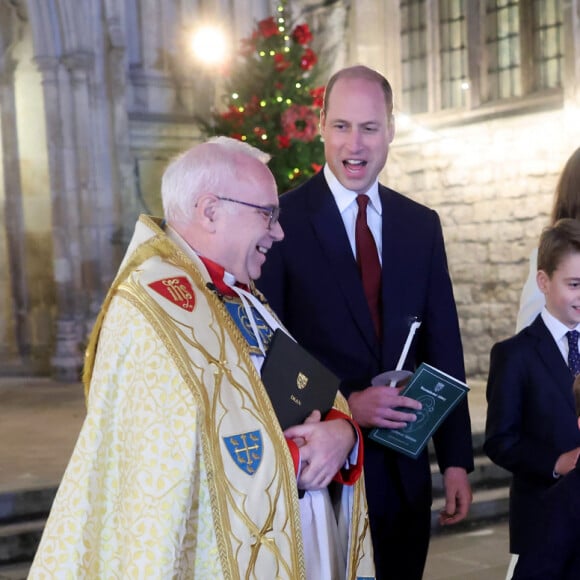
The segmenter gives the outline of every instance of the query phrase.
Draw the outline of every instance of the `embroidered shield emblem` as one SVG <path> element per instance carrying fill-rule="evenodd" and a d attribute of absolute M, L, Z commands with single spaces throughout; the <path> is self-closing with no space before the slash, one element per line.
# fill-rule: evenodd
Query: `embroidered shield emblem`
<path fill-rule="evenodd" d="M 249 475 L 254 475 L 258 468 L 261 462 L 263 454 L 263 444 L 261 432 L 257 430 L 251 432 L 225 437 L 223 439 L 230 456 L 239 468 Z"/>
<path fill-rule="evenodd" d="M 189 312 L 193 311 L 195 303 L 194 293 L 191 284 L 187 278 L 183 276 L 179 276 L 156 281 L 149 284 L 152 289 L 165 298 L 180 307 Z"/>

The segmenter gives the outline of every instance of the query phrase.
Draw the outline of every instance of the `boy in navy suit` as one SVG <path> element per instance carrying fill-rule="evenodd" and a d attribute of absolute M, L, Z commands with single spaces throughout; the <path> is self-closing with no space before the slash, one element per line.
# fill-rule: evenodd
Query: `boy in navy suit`
<path fill-rule="evenodd" d="M 540 532 L 535 537 L 528 551 L 519 560 L 512 580 L 577 580 L 580 576 L 580 513 L 580 462 L 577 462 L 576 467 L 565 476 L 546 493 L 545 508 L 540 515 L 539 526 Z M 579 430 L 580 428 L 580 374 L 574 382 L 574 392 Z"/>
<path fill-rule="evenodd" d="M 580 356 L 578 352 L 578 331 L 580 327 L 580 220 L 564 219 L 543 231 L 539 244 L 537 283 L 546 299 L 545 307 L 532 324 L 510 339 L 498 343 L 492 348 L 487 389 L 488 408 L 484 449 L 492 461 L 513 473 L 510 495 L 510 552 L 521 556 L 529 551 L 539 526 L 539 518 L 545 499 L 545 492 L 560 478 L 574 469 L 580 452 L 580 437 L 572 387 L 575 376 L 580 373 Z"/>

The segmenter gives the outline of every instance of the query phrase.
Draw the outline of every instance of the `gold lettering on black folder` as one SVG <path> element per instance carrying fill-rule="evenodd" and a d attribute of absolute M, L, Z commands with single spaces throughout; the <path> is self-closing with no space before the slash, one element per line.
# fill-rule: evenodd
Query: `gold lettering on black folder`
<path fill-rule="evenodd" d="M 313 410 L 319 410 L 323 416 L 331 409 L 340 383 L 339 379 L 327 368 L 290 337 L 280 329 L 276 329 L 261 370 L 261 377 L 279 421 L 282 429 L 302 423 L 310 415 Z"/>

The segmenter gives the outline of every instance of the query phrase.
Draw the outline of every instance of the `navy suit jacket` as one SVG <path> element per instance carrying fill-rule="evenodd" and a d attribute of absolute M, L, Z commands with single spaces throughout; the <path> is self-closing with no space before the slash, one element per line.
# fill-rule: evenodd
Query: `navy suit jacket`
<path fill-rule="evenodd" d="M 539 526 L 528 550 L 520 556 L 512 580 L 579 580 L 580 573 L 580 462 L 576 468 L 551 487 L 546 493 L 543 509 L 539 514 Z"/>
<path fill-rule="evenodd" d="M 492 349 L 487 390 L 488 408 L 484 449 L 493 462 L 510 471 L 513 475 L 510 497 L 510 548 L 513 553 L 522 554 L 528 549 L 539 522 L 538 513 L 542 510 L 545 492 L 557 481 L 553 475 L 555 464 L 561 454 L 580 445 L 580 432 L 578 428 L 572 387 L 573 377 L 558 347 L 539 314 L 532 324 L 510 339 L 495 344 Z"/>
<path fill-rule="evenodd" d="M 460 379 L 464 379 L 463 355 L 456 309 L 448 271 L 440 220 L 435 212 L 383 186 L 379 187 L 382 210 L 382 310 L 383 340 L 377 338 L 357 267 L 340 213 L 322 172 L 300 187 L 281 196 L 281 222 L 286 238 L 270 249 L 258 285 L 273 308 L 296 339 L 342 379 L 342 393 L 347 397 L 354 391 L 369 387 L 372 376 L 395 368 L 412 323 L 417 318 L 422 321 L 404 366 L 412 371 L 422 360 Z M 366 438 L 365 443 L 365 478 L 379 485 L 388 485 L 384 455 L 393 454 L 407 499 L 419 508 L 431 504 L 431 481 L 427 451 L 414 461 Z M 448 418 L 435 434 L 434 441 L 440 467 L 457 466 L 472 470 L 473 461 L 469 413 L 465 400 Z M 369 491 L 369 503 L 372 518 L 373 499 Z"/>

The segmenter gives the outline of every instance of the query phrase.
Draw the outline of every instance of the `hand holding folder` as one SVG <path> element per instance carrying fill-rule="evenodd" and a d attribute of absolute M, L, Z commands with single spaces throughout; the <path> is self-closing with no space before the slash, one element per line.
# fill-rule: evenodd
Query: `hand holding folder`
<path fill-rule="evenodd" d="M 335 375 L 282 330 L 276 329 L 261 370 L 261 376 L 283 431 L 291 426 L 301 424 L 315 409 L 320 410 L 322 417 L 331 409 L 339 387 L 340 381 Z"/>
<path fill-rule="evenodd" d="M 400 429 L 389 429 L 375 428 L 370 431 L 369 438 L 413 458 L 418 457 L 425 447 L 433 434 L 448 415 L 467 393 L 469 389 L 466 384 L 423 362 L 415 372 L 411 380 L 401 391 L 401 395 L 412 398 L 422 403 L 422 409 L 416 413 L 417 420 Z"/>

